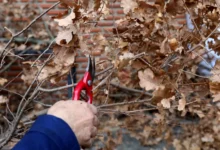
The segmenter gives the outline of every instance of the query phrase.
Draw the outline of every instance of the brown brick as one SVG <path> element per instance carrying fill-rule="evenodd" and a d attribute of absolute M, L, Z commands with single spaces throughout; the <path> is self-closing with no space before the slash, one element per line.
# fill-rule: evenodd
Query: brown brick
<path fill-rule="evenodd" d="M 58 15 L 59 13 L 63 13 L 65 11 L 63 10 L 51 10 L 46 14 L 51 15 Z"/>
<path fill-rule="evenodd" d="M 86 68 L 87 67 L 87 63 L 83 63 L 81 66 L 81 68 Z"/>
<path fill-rule="evenodd" d="M 84 74 L 85 72 L 85 70 L 78 68 L 76 70 L 76 74 Z"/>
<path fill-rule="evenodd" d="M 46 2 L 58 2 L 58 0 L 46 0 Z"/>
<path fill-rule="evenodd" d="M 117 14 L 121 14 L 119 15 L 124 14 L 123 9 L 119 9 L 121 10 L 117 10 Z"/>
<path fill-rule="evenodd" d="M 7 75 L 13 77 L 17 76 L 18 74 L 19 76 L 20 71 L 11 71 L 7 72 Z"/>
<path fill-rule="evenodd" d="M 44 8 L 42 9 L 47 9 L 51 7 L 53 5 L 51 4 L 40 4 L 40 7 Z"/>
<path fill-rule="evenodd" d="M 94 33 L 101 32 L 101 28 L 93 28 L 89 31 L 92 33 Z"/>
<path fill-rule="evenodd" d="M 116 16 L 110 15 L 112 16 L 108 16 L 104 19 L 107 20 L 118 20 L 123 18 L 123 16 Z"/>
<path fill-rule="evenodd" d="M 11 71 L 22 71 L 22 68 L 20 66 L 16 65 L 12 65 L 10 68 Z"/>
<path fill-rule="evenodd" d="M 76 61 L 77 63 L 82 62 L 87 62 L 89 60 L 85 57 L 76 57 Z"/>
<path fill-rule="evenodd" d="M 13 79 L 12 83 L 14 84 L 15 83 L 23 83 L 23 80 L 20 78 L 14 78 L 13 76 L 13 78 L 9 80 L 9 82 Z"/>
<path fill-rule="evenodd" d="M 83 74 L 77 74 L 76 76 L 77 82 L 81 80 L 83 76 Z"/>
<path fill-rule="evenodd" d="M 89 40 L 88 39 L 87 44 L 93 44 L 93 41 Z"/>
<path fill-rule="evenodd" d="M 179 18 L 178 23 L 182 25 L 182 24 L 186 24 L 186 20 L 184 19 L 180 19 Z"/>
<path fill-rule="evenodd" d="M 98 26 L 113 26 L 114 22 L 112 21 L 108 22 L 104 22 L 100 21 L 102 22 L 98 22 Z"/>
<path fill-rule="evenodd" d="M 113 27 L 109 27 L 111 28 L 103 28 L 104 31 L 108 33 L 109 32 L 113 32 Z"/>
<path fill-rule="evenodd" d="M 107 38 L 110 37 L 114 37 L 112 36 L 114 35 L 110 34 L 107 33 L 102 35 Z"/>
<path fill-rule="evenodd" d="M 12 18 L 12 21 L 28 21 L 30 19 L 26 18 Z"/>
<path fill-rule="evenodd" d="M 83 35 L 83 38 L 87 39 L 91 38 L 91 35 L 87 34 L 88 35 Z"/>
<path fill-rule="evenodd" d="M 100 60 L 108 60 L 108 58 L 106 57 L 100 57 L 99 61 Z"/>
<path fill-rule="evenodd" d="M 97 50 L 96 51 L 92 51 L 91 54 L 93 56 L 100 56 L 101 55 L 101 51 Z"/>
<path fill-rule="evenodd" d="M 108 8 L 122 8 L 120 5 L 120 3 L 110 3 L 108 6 Z"/>

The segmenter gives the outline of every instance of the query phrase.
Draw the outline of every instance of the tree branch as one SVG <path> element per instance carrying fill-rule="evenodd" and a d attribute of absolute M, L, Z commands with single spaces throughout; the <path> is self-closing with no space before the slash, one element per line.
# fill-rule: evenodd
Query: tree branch
<path fill-rule="evenodd" d="M 124 90 L 126 90 L 132 92 L 140 93 L 145 95 L 153 97 L 152 96 L 152 94 L 145 91 L 137 90 L 138 89 L 133 89 L 122 86 L 118 85 L 120 84 L 116 84 L 112 82 L 110 84 L 113 86 L 120 88 Z"/>
<path fill-rule="evenodd" d="M 37 88 L 40 90 L 38 91 L 47 92 L 53 92 L 57 91 L 71 87 L 73 87 L 77 85 L 75 84 L 70 84 L 72 85 L 68 85 L 64 86 L 51 89 L 46 89 L 41 87 Z"/>

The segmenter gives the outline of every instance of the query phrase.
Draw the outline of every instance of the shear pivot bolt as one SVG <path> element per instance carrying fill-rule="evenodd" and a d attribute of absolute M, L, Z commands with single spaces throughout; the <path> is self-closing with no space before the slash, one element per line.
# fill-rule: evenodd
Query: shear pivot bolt
<path fill-rule="evenodd" d="M 88 85 L 91 86 L 92 84 L 91 80 L 88 80 Z"/>

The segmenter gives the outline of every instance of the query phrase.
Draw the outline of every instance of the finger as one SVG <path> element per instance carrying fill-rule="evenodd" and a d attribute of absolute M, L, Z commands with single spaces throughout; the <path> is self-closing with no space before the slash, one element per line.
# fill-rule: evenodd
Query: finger
<path fill-rule="evenodd" d="M 86 141 L 80 146 L 84 149 L 91 147 L 92 143 L 92 140 L 90 139 Z"/>
<path fill-rule="evenodd" d="M 98 127 L 100 123 L 98 117 L 96 115 L 93 120 L 93 125 L 96 127 Z"/>
<path fill-rule="evenodd" d="M 94 105 L 90 104 L 89 103 L 89 108 L 92 110 L 93 114 L 97 115 L 98 112 L 96 107 Z"/>
<path fill-rule="evenodd" d="M 91 130 L 91 138 L 95 137 L 97 134 L 97 128 L 93 126 Z"/>

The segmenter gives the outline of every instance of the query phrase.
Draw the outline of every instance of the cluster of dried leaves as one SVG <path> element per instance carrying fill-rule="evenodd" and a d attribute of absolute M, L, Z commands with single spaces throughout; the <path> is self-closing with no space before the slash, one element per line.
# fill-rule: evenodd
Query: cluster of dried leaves
<path fill-rule="evenodd" d="M 219 80 L 219 60 L 217 60 L 214 68 L 209 70 L 207 66 L 206 70 L 211 71 L 211 76 L 205 76 L 198 73 L 202 70 L 198 66 L 200 62 L 205 61 L 209 66 L 215 57 L 206 58 L 205 55 L 212 52 L 219 53 L 219 30 L 219 16 L 220 10 L 219 5 L 219 1 L 204 1 L 192 0 L 188 1 L 180 0 L 172 0 L 166 1 L 158 0 L 151 2 L 140 0 L 122 0 L 121 5 L 126 15 L 123 19 L 116 21 L 117 27 L 113 29 L 114 36 L 105 46 L 106 55 L 111 59 L 115 69 L 109 82 L 113 82 L 117 84 L 132 88 L 139 89 L 141 88 L 152 93 L 151 102 L 132 105 L 117 106 L 118 113 L 122 112 L 127 116 L 122 123 L 112 115 L 113 123 L 108 121 L 105 125 L 104 130 L 110 123 L 113 126 L 120 126 L 129 129 L 130 133 L 144 145 L 154 145 L 164 140 L 177 149 L 192 149 L 196 150 L 203 149 L 218 149 L 219 145 L 219 103 L 220 99 Z M 179 24 L 178 19 L 181 15 L 186 17 L 186 24 Z M 142 95 L 138 97 L 127 97 L 128 101 L 147 98 Z M 208 48 L 204 45 L 210 37 L 216 42 L 209 42 Z M 177 126 L 181 126 L 181 134 L 175 135 Z M 117 92 L 107 87 L 107 95 Z M 151 118 L 143 112 L 148 110 L 151 111 Z M 112 140 L 109 144 L 118 142 Z M 110 101 L 115 102 L 112 98 Z M 132 116 L 135 112 L 137 114 Z"/>
<path fill-rule="evenodd" d="M 22 78 L 27 84 L 31 84 L 35 80 L 42 82 L 49 79 L 51 83 L 56 83 L 68 74 L 73 64 L 78 49 L 86 54 L 91 54 L 95 50 L 101 50 L 108 60 L 99 62 L 97 66 L 97 71 L 104 71 L 98 77 L 95 84 L 94 95 L 96 99 L 94 103 L 99 106 L 102 122 L 100 129 L 101 133 L 109 133 L 107 139 L 100 137 L 97 138 L 105 143 L 105 149 L 113 149 L 122 142 L 122 135 L 118 134 L 118 139 L 111 135 L 111 127 L 117 126 L 121 128 L 125 128 L 132 136 L 140 141 L 142 145 L 155 145 L 162 141 L 166 141 L 167 145 L 180 150 L 218 149 L 220 140 L 219 133 L 220 127 L 219 116 L 220 86 L 219 75 L 220 63 L 218 59 L 213 69 L 209 67 L 203 68 L 211 72 L 211 76 L 206 76 L 199 74 L 200 70 L 198 66 L 202 61 L 208 64 L 212 63 L 214 58 L 203 57 L 212 52 L 219 53 L 219 28 L 220 2 L 216 0 L 205 1 L 199 0 L 155 0 L 155 2 L 145 0 L 121 0 L 121 6 L 125 14 L 124 18 L 116 21 L 112 32 L 107 38 L 101 33 L 91 36 L 91 45 L 86 44 L 88 39 L 84 35 L 90 34 L 92 27 L 96 26 L 98 22 L 104 20 L 110 13 L 108 6 L 115 2 L 106 0 L 96 0 L 92 1 L 84 0 L 80 0 L 76 2 L 68 0 L 61 0 L 62 5 L 66 8 L 67 12 L 54 17 L 54 21 L 60 26 L 53 48 L 53 54 L 45 61 L 36 60 L 23 62 L 24 68 Z M 182 15 L 186 17 L 186 24 L 181 24 L 179 19 Z M 0 85 L 5 84 L 8 80 L 1 78 Z M 211 38 L 216 42 L 209 42 L 207 51 L 207 40 Z M 1 96 L 0 100 L 6 99 Z"/>

